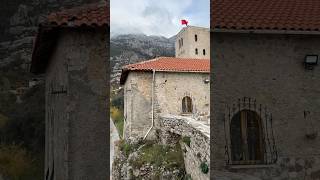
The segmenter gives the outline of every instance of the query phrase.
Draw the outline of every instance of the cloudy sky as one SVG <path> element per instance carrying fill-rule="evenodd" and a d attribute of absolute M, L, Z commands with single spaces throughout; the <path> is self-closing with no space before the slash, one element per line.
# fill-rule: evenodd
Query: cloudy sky
<path fill-rule="evenodd" d="M 111 16 L 111 36 L 119 34 L 138 33 L 142 33 L 148 35 L 159 35 L 167 37 L 170 37 L 176 34 L 183 27 L 180 22 L 181 19 L 185 19 L 189 21 L 189 25 L 206 27 L 210 27 L 210 13 L 209 11 L 210 7 L 209 0 L 110 0 Z"/>

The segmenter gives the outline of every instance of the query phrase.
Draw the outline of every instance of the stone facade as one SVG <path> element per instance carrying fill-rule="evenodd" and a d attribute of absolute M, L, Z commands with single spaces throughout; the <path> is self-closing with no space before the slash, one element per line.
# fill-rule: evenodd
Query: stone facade
<path fill-rule="evenodd" d="M 167 114 L 182 115 L 182 99 L 186 96 L 191 97 L 193 109 L 191 114 L 187 115 L 205 120 L 209 119 L 209 108 L 210 110 L 209 102 L 210 100 L 209 93 L 210 84 L 205 81 L 209 79 L 209 73 L 199 73 L 177 72 L 159 72 L 155 71 L 154 94 L 154 115 L 155 125 L 156 125 L 159 114 L 163 113 Z M 138 72 L 133 71 L 129 73 L 124 86 L 124 105 L 125 127 L 124 134 L 126 138 L 131 137 L 144 137 L 148 130 L 152 124 L 152 87 L 153 73 L 140 71 Z M 154 129 L 149 137 L 154 137 Z"/>
<path fill-rule="evenodd" d="M 275 180 L 280 179 L 300 180 L 304 179 L 313 180 L 320 180 L 320 143 L 318 135 L 320 124 L 318 120 L 320 113 L 319 107 L 320 101 L 320 69 L 319 65 L 312 70 L 307 70 L 303 63 L 306 55 L 315 54 L 319 55 L 320 49 L 319 35 L 261 34 L 211 32 L 211 67 L 212 71 L 211 76 L 212 81 L 210 94 L 211 98 L 212 129 L 211 150 L 212 161 L 211 166 L 211 176 L 218 180 L 251 179 L 261 180 L 271 179 Z M 263 125 L 265 137 L 271 137 L 270 133 L 274 132 L 274 145 L 268 147 L 274 148 L 273 154 L 276 159 L 273 163 L 254 165 L 231 165 L 227 163 L 230 152 L 228 138 L 229 134 L 226 126 L 228 117 L 228 108 L 238 104 L 239 99 L 250 99 L 262 105 L 263 109 L 270 121 Z M 234 106 L 233 111 L 243 110 Z"/>
<path fill-rule="evenodd" d="M 106 43 L 108 38 L 107 31 L 103 28 L 98 29 L 72 30 L 61 30 L 60 35 L 55 50 L 50 59 L 46 74 L 46 143 L 45 166 L 45 179 L 57 179 L 61 180 L 72 179 L 106 179 L 108 176 L 108 156 L 107 149 L 108 145 L 107 130 L 108 125 L 107 100 L 107 61 L 108 53 Z"/>
<path fill-rule="evenodd" d="M 175 51 L 176 57 L 185 58 L 194 58 L 209 59 L 210 57 L 210 32 L 208 28 L 198 27 L 192 26 L 188 26 L 184 28 L 177 34 L 175 45 Z M 197 48 L 197 52 L 196 54 L 196 50 Z"/>

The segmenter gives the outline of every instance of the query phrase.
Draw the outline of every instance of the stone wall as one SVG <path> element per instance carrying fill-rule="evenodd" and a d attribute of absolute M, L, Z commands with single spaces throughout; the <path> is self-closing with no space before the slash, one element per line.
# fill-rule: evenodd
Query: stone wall
<path fill-rule="evenodd" d="M 105 29 L 87 29 L 85 30 L 62 30 L 58 39 L 58 43 L 48 66 L 46 74 L 46 142 L 45 179 L 98 179 L 106 179 L 108 176 L 108 156 L 107 149 L 108 145 L 107 130 L 109 122 L 107 110 L 107 80 L 108 76 L 107 71 L 107 58 L 108 54 L 106 43 L 108 37 Z"/>
<path fill-rule="evenodd" d="M 124 127 L 124 137 L 127 139 L 131 137 L 143 137 L 151 126 L 151 102 L 152 72 L 130 72 L 127 78 L 124 88 L 124 120 L 125 118 Z"/>
<path fill-rule="evenodd" d="M 184 28 L 177 34 L 175 45 L 175 51 L 176 57 L 187 58 L 193 58 L 210 59 L 210 33 L 208 28 L 198 27 L 193 26 L 189 26 Z M 183 44 L 179 49 L 179 40 L 180 40 L 183 39 Z M 197 48 L 198 50 L 198 54 L 195 54 L 195 49 Z M 197 35 L 197 41 L 195 41 L 195 35 Z M 205 49 L 205 56 L 203 53 L 203 49 Z"/>
<path fill-rule="evenodd" d="M 204 81 L 209 79 L 209 73 L 187 73 L 165 72 L 155 72 L 154 95 L 154 115 L 155 123 L 157 123 L 158 116 L 162 113 L 180 115 L 182 114 L 182 101 L 183 97 L 188 96 L 192 98 L 193 109 L 193 113 L 189 115 L 198 118 L 209 119 L 209 99 L 210 101 L 209 92 L 210 84 Z M 151 104 L 152 98 L 152 72 L 136 72 L 132 71 L 127 78 L 124 88 L 124 105 L 125 127 L 125 137 L 143 137 L 151 126 L 152 122 Z M 150 138 L 154 138 L 155 131 L 153 130 L 150 134 Z"/>
<path fill-rule="evenodd" d="M 211 77 L 212 81 L 211 90 L 211 112 L 213 116 L 211 121 L 212 133 L 212 148 L 211 153 L 213 161 L 211 173 L 218 179 L 310 179 L 314 180 L 320 178 L 320 143 L 318 135 L 320 124 L 317 119 L 320 115 L 319 105 L 320 101 L 320 69 L 319 65 L 312 70 L 306 70 L 303 63 L 306 55 L 311 54 L 320 54 L 320 37 L 316 35 L 293 35 L 259 34 L 213 33 L 212 33 L 211 43 L 212 61 L 211 66 L 212 72 Z M 244 97 L 249 97 L 266 107 L 272 116 L 274 136 L 278 159 L 276 163 L 269 165 L 232 166 L 227 164 L 226 151 L 226 143 L 224 127 L 226 106 L 234 104 Z"/>
<path fill-rule="evenodd" d="M 169 140 L 175 142 L 172 138 L 175 138 L 177 141 L 177 134 L 179 139 L 182 137 L 190 137 L 190 147 L 187 143 L 182 143 L 182 147 L 185 153 L 184 156 L 185 166 L 187 174 L 190 174 L 193 179 L 201 180 L 205 180 L 209 179 L 209 171 L 207 174 L 202 172 L 200 167 L 201 163 L 205 163 L 210 168 L 210 132 L 209 127 L 201 122 L 189 117 L 178 116 L 168 115 L 161 115 L 159 119 L 159 126 L 155 128 L 162 131 L 160 139 L 166 143 Z"/>

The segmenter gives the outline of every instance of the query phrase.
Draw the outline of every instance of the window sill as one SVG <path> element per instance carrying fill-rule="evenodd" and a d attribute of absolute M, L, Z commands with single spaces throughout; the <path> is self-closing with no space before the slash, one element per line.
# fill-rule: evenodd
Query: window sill
<path fill-rule="evenodd" d="M 251 169 L 266 168 L 274 168 L 277 166 L 274 164 L 258 164 L 256 165 L 227 165 L 227 168 L 230 169 Z"/>

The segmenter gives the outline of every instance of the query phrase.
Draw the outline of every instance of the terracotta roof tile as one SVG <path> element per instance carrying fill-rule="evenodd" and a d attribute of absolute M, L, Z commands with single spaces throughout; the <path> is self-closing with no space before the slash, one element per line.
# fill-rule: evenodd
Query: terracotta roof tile
<path fill-rule="evenodd" d="M 320 31 L 320 0 L 211 0 L 211 29 L 222 29 L 245 30 L 280 30 L 303 31 Z"/>
<path fill-rule="evenodd" d="M 65 9 L 58 12 L 55 12 L 48 15 L 47 20 L 41 25 L 47 26 L 45 25 L 62 26 L 74 27 L 83 26 L 102 26 L 109 25 L 110 18 L 109 13 L 109 7 L 106 6 L 106 4 L 96 3 L 94 4 L 90 4 L 70 9 Z"/>
<path fill-rule="evenodd" d="M 195 59 L 185 58 L 165 57 L 160 57 L 158 58 L 134 64 L 131 64 L 123 67 L 124 70 L 137 71 L 152 71 L 153 69 L 157 71 L 163 71 L 184 72 L 210 72 L 210 61 L 207 59 Z"/>
<path fill-rule="evenodd" d="M 152 70 L 168 72 L 192 72 L 205 73 L 209 73 L 210 71 L 210 60 L 208 59 L 197 59 L 185 58 L 165 57 L 160 57 L 158 58 L 134 64 L 130 64 L 123 67 L 120 82 L 120 84 L 124 84 L 125 81 L 130 70 L 131 71 L 152 71 Z"/>

